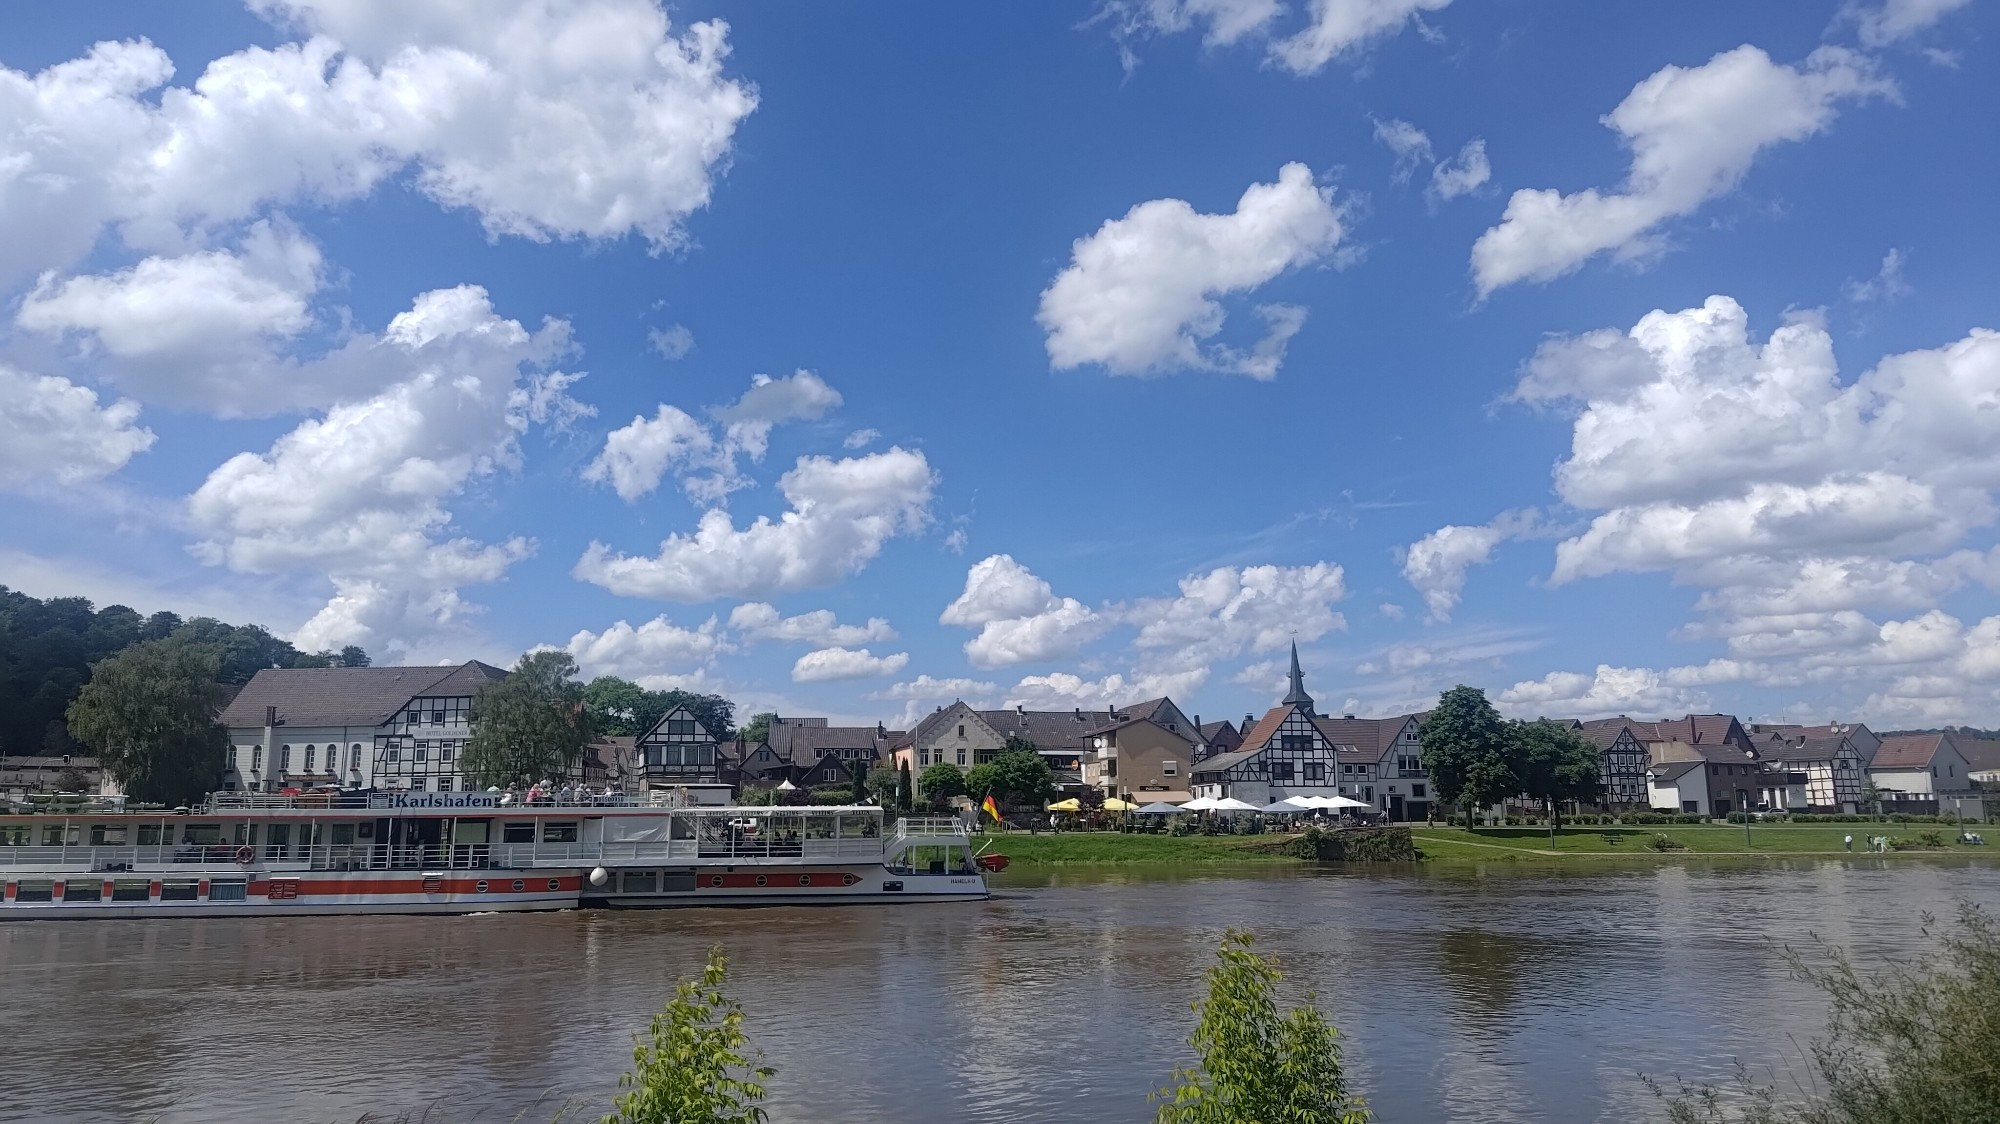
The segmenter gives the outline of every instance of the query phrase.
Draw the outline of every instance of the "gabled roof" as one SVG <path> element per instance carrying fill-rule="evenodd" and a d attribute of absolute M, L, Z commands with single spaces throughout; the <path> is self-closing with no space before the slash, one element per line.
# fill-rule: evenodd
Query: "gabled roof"
<path fill-rule="evenodd" d="M 1121 714 L 1117 719 L 1085 732 L 1084 737 L 1091 737 L 1143 723 L 1153 725 L 1163 733 L 1193 745 L 1197 739 L 1190 731 L 1171 730 L 1148 714 L 1137 714 L 1127 715 Z"/>
<path fill-rule="evenodd" d="M 906 732 L 891 739 L 890 748 L 895 749 L 914 745 L 938 726 L 950 721 L 952 715 L 967 715 L 982 723 L 987 724 L 979 711 L 974 710 L 962 701 L 956 701 L 948 706 L 940 708 L 916 723 Z"/>
<path fill-rule="evenodd" d="M 219 721 L 229 727 L 262 727 L 267 707 L 276 707 L 279 724 L 290 726 L 371 726 L 385 723 L 416 696 L 471 696 L 483 685 L 504 678 L 507 672 L 477 660 L 456 666 L 275 669 L 259 670 L 225 708 Z"/>
<path fill-rule="evenodd" d="M 1295 707 L 1288 705 L 1280 705 L 1269 710 L 1244 737 L 1241 752 L 1252 752 L 1263 749 L 1277 734 L 1284 721 L 1293 711 Z M 1206 765 L 1216 758 L 1209 758 L 1202 763 Z"/>
<path fill-rule="evenodd" d="M 1013 737 L 1033 742 L 1037 749 L 1084 751 L 1087 733 L 1121 717 L 1121 712 L 1114 710 L 1095 710 L 1037 711 L 1018 709 L 974 711 L 1002 739 Z"/>
<path fill-rule="evenodd" d="M 1356 760 L 1381 761 L 1393 751 L 1397 739 L 1407 725 L 1416 720 L 1416 715 L 1403 715 L 1386 718 L 1314 717 L 1314 724 L 1328 741 L 1346 748 L 1342 756 L 1354 756 Z"/>
<path fill-rule="evenodd" d="M 1957 749 L 1955 742 L 1949 734 L 1923 734 L 1919 735 L 1901 735 L 1884 738 L 1874 757 L 1871 769 L 1915 769 L 1928 768 L 1939 749 L 1948 744 Z"/>
<path fill-rule="evenodd" d="M 1702 766 L 1705 762 L 1697 760 L 1659 762 L 1648 767 L 1648 776 L 1659 781 L 1673 781 Z"/>
<path fill-rule="evenodd" d="M 1231 721 L 1224 720 L 1202 724 L 1199 728 L 1199 732 L 1204 740 L 1212 740 L 1226 730 L 1231 734 L 1240 737 L 1240 731 Z"/>
<path fill-rule="evenodd" d="M 1632 724 L 1627 718 L 1610 718 L 1578 722 L 1577 727 L 1579 734 L 1600 749 L 1606 749 L 1613 745 L 1630 729 Z M 1634 738 L 1644 742 L 1635 731 Z"/>
<path fill-rule="evenodd" d="M 1971 771 L 1982 771 L 2000 769 L 2000 739 L 1954 735 L 1954 744 L 1966 761 Z"/>
<path fill-rule="evenodd" d="M 1257 749 L 1245 749 L 1210 756 L 1194 764 L 1193 771 L 1196 775 L 1223 771 L 1254 757 L 1263 750 L 1261 746 Z"/>
<path fill-rule="evenodd" d="M 890 743 L 887 732 L 878 726 L 855 727 L 812 725 L 794 725 L 788 720 L 771 724 L 765 740 L 775 753 L 796 764 L 813 764 L 816 760 L 815 751 L 821 749 L 864 749 L 879 757 Z"/>

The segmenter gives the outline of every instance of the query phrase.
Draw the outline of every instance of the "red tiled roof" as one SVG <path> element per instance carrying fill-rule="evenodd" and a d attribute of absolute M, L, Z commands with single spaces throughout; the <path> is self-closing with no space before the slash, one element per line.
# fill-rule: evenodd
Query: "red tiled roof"
<path fill-rule="evenodd" d="M 1950 735 L 1942 734 L 1922 734 L 1918 735 L 1901 735 L 1884 738 L 1874 757 L 1871 768 L 1927 768 L 1938 750 Z"/>

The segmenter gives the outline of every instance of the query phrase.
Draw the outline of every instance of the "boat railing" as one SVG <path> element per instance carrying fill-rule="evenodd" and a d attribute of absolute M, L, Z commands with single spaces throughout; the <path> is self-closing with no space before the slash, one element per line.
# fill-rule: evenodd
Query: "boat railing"
<path fill-rule="evenodd" d="M 245 792 L 213 794 L 203 810 L 210 813 L 243 810 L 276 811 L 339 809 L 376 809 L 389 811 L 450 810 L 455 806 L 443 803 L 455 794 L 438 794 L 439 804 L 423 803 L 429 794 L 354 790 L 289 795 Z M 685 798 L 670 792 L 635 794 L 556 793 L 551 794 L 504 793 L 469 793 L 481 802 L 467 807 L 468 811 L 491 811 L 497 809 L 679 808 L 686 806 Z"/>
<path fill-rule="evenodd" d="M 783 865 L 880 860 L 884 852 L 880 838 L 819 838 L 745 837 L 733 834 L 721 838 L 578 843 L 553 842 L 413 844 L 236 844 L 15 846 L 0 846 L 0 868 L 90 872 L 161 871 L 183 866 L 232 867 L 270 872 L 441 869 L 532 869 L 721 862 Z"/>
<path fill-rule="evenodd" d="M 958 817 L 905 817 L 897 819 L 894 836 L 899 840 L 914 838 L 924 839 L 966 837 L 968 832 L 963 822 Z"/>

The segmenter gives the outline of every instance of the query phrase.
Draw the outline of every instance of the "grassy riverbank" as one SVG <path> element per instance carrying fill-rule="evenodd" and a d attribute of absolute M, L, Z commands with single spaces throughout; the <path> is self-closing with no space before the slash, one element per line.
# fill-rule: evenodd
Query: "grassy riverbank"
<path fill-rule="evenodd" d="M 991 849 L 1007 856 L 1013 863 L 1028 866 L 1054 866 L 1076 864 L 1175 864 L 1298 863 L 1296 858 L 1269 852 L 1279 836 L 1170 836 L 1163 834 L 1124 834 L 1112 832 L 1069 832 L 1036 834 L 1012 833 L 982 837 L 979 844 L 991 843 Z"/>
<path fill-rule="evenodd" d="M 1950 841 L 1959 833 L 1951 825 L 1864 823 L 1842 824 L 1771 824 L 1751 825 L 1747 837 L 1743 825 L 1706 825 L 1591 827 L 1565 828 L 1551 839 L 1546 828 L 1413 828 L 1414 839 L 1426 858 L 1441 860 L 1490 860 L 1517 857 L 1585 859 L 1598 856 L 1672 857 L 1679 855 L 1769 854 L 1774 855 L 1845 854 L 1844 836 L 1854 836 L 1854 853 L 1866 853 L 1866 839 L 1878 835 L 1914 843 L 1924 833 L 1937 832 Z M 1888 852 L 1892 854 L 1946 854 L 1980 856 L 2000 854 L 2000 849 L 1947 843 L 1944 848 Z M 1656 851 L 1648 844 L 1661 835 L 1680 845 L 1676 850 Z"/>
<path fill-rule="evenodd" d="M 1704 825 L 1565 828 L 1551 840 L 1545 828 L 1465 828 L 1412 826 L 1412 835 L 1423 858 L 1428 861 L 1591 860 L 1607 856 L 1655 859 L 1707 855 L 1778 855 L 1845 854 L 1843 836 L 1855 836 L 1854 854 L 1866 853 L 1866 839 L 1876 834 L 1914 842 L 1925 832 L 1939 832 L 1949 841 L 1958 833 L 1951 825 L 1863 823 L 1822 825 L 1760 824 L 1751 827 L 1747 843 L 1742 825 Z M 1302 860 L 1274 852 L 1282 836 L 1179 836 L 1101 832 L 1013 833 L 981 837 L 995 851 L 1026 867 L 1119 864 L 1217 865 L 1245 863 L 1291 864 Z M 1941 849 L 1891 851 L 1891 855 L 1948 855 L 2000 859 L 2000 846 L 1977 847 L 1949 844 Z M 1649 844 L 1658 835 L 1680 844 L 1679 850 L 1655 851 Z"/>

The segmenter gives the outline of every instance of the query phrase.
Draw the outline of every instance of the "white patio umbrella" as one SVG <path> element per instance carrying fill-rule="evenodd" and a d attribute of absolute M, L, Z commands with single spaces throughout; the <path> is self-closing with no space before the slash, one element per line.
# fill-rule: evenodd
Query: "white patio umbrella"
<path fill-rule="evenodd" d="M 1129 814 L 1138 815 L 1158 815 L 1171 814 L 1184 810 L 1170 803 L 1162 802 L 1154 802 L 1135 809 Z"/>
<path fill-rule="evenodd" d="M 1371 808 L 1375 806 L 1365 801 L 1356 800 L 1342 796 L 1321 798 L 1324 802 L 1323 806 L 1330 809 L 1353 808 Z"/>
<path fill-rule="evenodd" d="M 1190 801 L 1180 806 L 1179 811 L 1208 811 L 1217 807 L 1218 802 L 1212 798 L 1202 797 Z"/>
<path fill-rule="evenodd" d="M 1259 810 L 1257 806 L 1235 798 L 1224 798 L 1214 802 L 1211 807 L 1213 811 L 1223 811 L 1240 812 L 1247 811 L 1254 812 Z"/>
<path fill-rule="evenodd" d="M 797 786 L 793 785 L 788 779 L 782 781 L 776 787 L 776 791 L 795 791 Z"/>
<path fill-rule="evenodd" d="M 1311 810 L 1309 806 L 1302 803 L 1303 798 L 1289 798 L 1285 800 L 1276 802 L 1257 810 L 1267 814 L 1296 814 Z"/>

